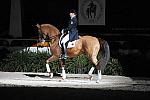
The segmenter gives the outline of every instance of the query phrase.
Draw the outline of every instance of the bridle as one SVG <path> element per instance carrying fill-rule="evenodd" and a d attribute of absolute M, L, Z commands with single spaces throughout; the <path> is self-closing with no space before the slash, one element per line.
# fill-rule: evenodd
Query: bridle
<path fill-rule="evenodd" d="M 50 36 L 46 35 L 43 33 L 42 32 L 41 28 L 39 28 L 39 41 L 42 42 L 50 42 L 54 39 L 58 38 L 60 35 L 60 34 Z"/>
<path fill-rule="evenodd" d="M 58 33 L 57 35 L 51 36 L 49 38 L 50 40 L 55 39 L 59 36 L 60 36 Z"/>

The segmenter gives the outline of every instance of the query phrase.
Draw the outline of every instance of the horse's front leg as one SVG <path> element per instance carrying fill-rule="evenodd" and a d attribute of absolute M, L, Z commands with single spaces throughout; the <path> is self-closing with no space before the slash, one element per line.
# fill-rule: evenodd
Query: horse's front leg
<path fill-rule="evenodd" d="M 49 63 L 53 61 L 58 60 L 58 57 L 53 55 L 53 56 L 46 60 L 46 67 L 47 71 L 49 74 L 50 78 L 53 78 L 53 74 L 50 69 L 49 64 Z"/>
<path fill-rule="evenodd" d="M 91 79 L 92 81 L 93 77 L 92 74 L 95 68 L 96 67 L 92 67 L 88 73 L 90 81 Z"/>
<path fill-rule="evenodd" d="M 51 71 L 48 63 L 46 63 L 46 67 L 48 74 L 49 72 L 49 77 L 52 78 L 53 78 L 53 73 Z"/>
<path fill-rule="evenodd" d="M 65 59 L 61 59 L 60 62 L 60 64 L 62 71 L 61 75 L 63 80 L 67 79 L 66 78 L 66 74 L 65 69 L 66 62 Z"/>
<path fill-rule="evenodd" d="M 65 67 L 62 67 L 62 79 L 65 80 L 66 78 L 66 76 Z"/>

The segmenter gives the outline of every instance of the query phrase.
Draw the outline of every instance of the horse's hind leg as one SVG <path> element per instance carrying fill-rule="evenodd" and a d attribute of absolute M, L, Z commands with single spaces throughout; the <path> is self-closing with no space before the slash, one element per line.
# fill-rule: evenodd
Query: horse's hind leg
<path fill-rule="evenodd" d="M 98 83 L 101 79 L 102 78 L 101 73 L 100 67 L 97 66 L 98 65 L 97 54 L 98 56 L 99 47 L 100 46 L 96 47 L 95 47 L 94 51 L 95 50 L 90 57 L 92 62 L 95 66 L 94 68 L 93 66 L 90 70 L 88 74 L 92 80 L 92 74 L 96 66 L 97 71 L 97 81 Z"/>
<path fill-rule="evenodd" d="M 97 58 L 95 57 L 97 56 L 92 56 L 92 61 L 96 67 L 97 71 L 97 81 L 95 82 L 99 83 L 99 81 L 100 81 L 102 77 L 100 68 L 97 66 L 98 62 Z M 94 68 L 93 66 L 91 69 Z"/>
<path fill-rule="evenodd" d="M 96 66 L 98 65 L 98 61 L 96 57 L 96 55 L 93 59 L 93 63 L 95 64 L 97 71 L 97 81 L 95 82 L 99 83 L 99 82 L 102 78 L 101 70 L 100 67 Z"/>
<path fill-rule="evenodd" d="M 101 70 L 98 69 L 97 72 L 98 70 L 97 75 L 98 73 L 97 77 L 97 81 L 95 82 L 99 83 L 102 78 Z"/>
<path fill-rule="evenodd" d="M 92 62 L 94 65 L 95 66 L 97 65 L 97 61 L 98 61 L 95 55 L 92 55 L 91 58 Z M 96 67 L 92 67 L 88 73 L 88 75 L 91 77 L 89 77 L 91 81 L 93 77 L 92 78 L 92 74 L 93 72 L 95 68 Z"/>

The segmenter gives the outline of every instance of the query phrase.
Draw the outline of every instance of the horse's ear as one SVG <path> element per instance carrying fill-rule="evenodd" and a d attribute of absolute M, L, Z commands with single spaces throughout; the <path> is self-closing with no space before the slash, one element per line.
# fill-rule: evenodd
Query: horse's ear
<path fill-rule="evenodd" d="M 38 24 L 36 24 L 36 27 L 40 28 L 40 25 Z"/>

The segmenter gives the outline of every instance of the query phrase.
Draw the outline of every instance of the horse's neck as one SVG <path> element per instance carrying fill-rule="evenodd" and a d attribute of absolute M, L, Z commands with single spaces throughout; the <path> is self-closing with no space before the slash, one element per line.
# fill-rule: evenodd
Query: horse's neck
<path fill-rule="evenodd" d="M 54 39 L 52 39 L 52 43 L 53 41 L 52 45 L 55 45 L 59 43 L 59 38 L 57 37 Z"/>
<path fill-rule="evenodd" d="M 60 55 L 61 53 L 61 48 L 59 46 L 59 37 L 55 39 L 53 43 L 52 43 L 50 47 L 51 49 L 52 54 L 56 56 Z"/>

